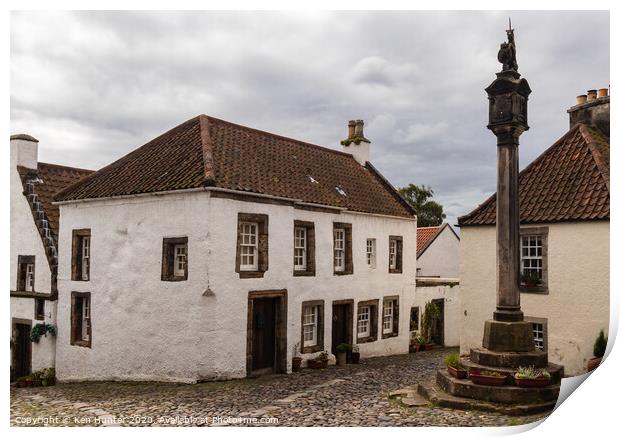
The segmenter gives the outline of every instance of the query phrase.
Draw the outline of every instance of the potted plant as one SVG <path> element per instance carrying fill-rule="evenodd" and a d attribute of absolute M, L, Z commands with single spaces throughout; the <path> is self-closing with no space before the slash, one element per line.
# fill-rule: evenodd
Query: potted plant
<path fill-rule="evenodd" d="M 42 371 L 36 371 L 31 374 L 32 384 L 33 387 L 40 387 L 42 384 Z"/>
<path fill-rule="evenodd" d="M 432 327 L 435 321 L 441 317 L 441 313 L 439 307 L 435 303 L 431 302 L 427 302 L 425 305 L 425 309 L 421 319 L 421 336 L 424 340 L 424 346 L 419 349 L 422 350 L 430 350 L 433 348 L 432 337 Z"/>
<path fill-rule="evenodd" d="M 22 376 L 22 377 L 17 378 L 16 383 L 18 388 L 22 388 L 26 387 L 26 381 L 27 377 L 26 376 Z"/>
<path fill-rule="evenodd" d="M 43 386 L 50 386 L 55 384 L 55 369 L 53 368 L 44 368 L 41 372 L 41 382 Z"/>
<path fill-rule="evenodd" d="M 337 358 L 337 363 L 339 367 L 346 367 L 347 361 L 347 354 L 352 351 L 352 346 L 346 343 L 342 343 L 336 346 Z"/>
<path fill-rule="evenodd" d="M 308 367 L 312 369 L 325 369 L 327 366 L 328 361 L 329 357 L 326 351 L 322 351 L 318 356 L 313 359 L 310 359 L 306 362 L 308 362 Z"/>
<path fill-rule="evenodd" d="M 500 386 L 505 384 L 507 377 L 501 373 L 492 371 L 481 370 L 483 371 L 469 371 L 469 379 L 476 384 L 494 386 Z"/>
<path fill-rule="evenodd" d="M 359 364 L 360 357 L 359 346 L 355 345 L 353 345 L 351 351 L 351 363 L 354 364 Z"/>
<path fill-rule="evenodd" d="M 587 371 L 591 371 L 599 366 L 605 353 L 607 343 L 607 339 L 604 334 L 603 330 L 601 330 L 598 335 L 595 341 L 593 349 L 593 353 L 594 357 L 589 359 L 587 363 Z"/>
<path fill-rule="evenodd" d="M 54 324 L 38 323 L 32 327 L 30 338 L 32 342 L 37 343 L 39 342 L 41 336 L 47 337 L 48 333 L 55 337 L 56 331 Z"/>
<path fill-rule="evenodd" d="M 425 349 L 425 344 L 426 342 L 422 336 L 417 336 L 414 341 L 417 345 L 417 351 L 424 351 Z"/>
<path fill-rule="evenodd" d="M 515 385 L 521 387 L 543 387 L 549 385 L 551 382 L 551 377 L 549 373 L 544 369 L 536 369 L 533 365 L 528 367 L 518 367 L 517 371 L 514 375 Z"/>
<path fill-rule="evenodd" d="M 463 379 L 467 377 L 467 372 L 460 362 L 460 356 L 456 353 L 452 353 L 447 356 L 444 361 L 447 367 L 449 373 L 455 378 L 459 379 Z"/>
<path fill-rule="evenodd" d="M 525 287 L 529 289 L 536 288 L 542 284 L 542 280 L 541 279 L 536 273 L 529 271 L 520 275 L 520 281 Z"/>
<path fill-rule="evenodd" d="M 293 351 L 292 366 L 292 370 L 293 372 L 297 372 L 300 370 L 302 361 L 301 355 L 300 357 L 299 354 L 300 343 L 299 342 L 294 345 Z"/>
<path fill-rule="evenodd" d="M 33 385 L 33 380 L 31 375 L 29 375 L 24 378 L 25 385 L 23 386 L 28 387 L 32 387 Z"/>

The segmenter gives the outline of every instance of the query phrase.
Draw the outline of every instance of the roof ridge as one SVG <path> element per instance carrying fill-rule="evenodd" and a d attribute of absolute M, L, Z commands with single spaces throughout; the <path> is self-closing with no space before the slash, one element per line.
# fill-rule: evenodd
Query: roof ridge
<path fill-rule="evenodd" d="M 38 165 L 42 165 L 61 168 L 78 171 L 91 172 L 95 172 L 96 170 L 89 169 L 78 167 L 70 166 L 59 164 L 43 162 L 38 162 Z"/>
<path fill-rule="evenodd" d="M 227 124 L 247 130 L 262 134 L 265 134 L 270 136 L 297 143 L 301 145 L 307 146 L 315 148 L 337 154 L 346 156 L 354 159 L 352 154 L 324 146 L 319 145 L 293 138 L 278 134 L 247 126 L 225 120 L 204 114 L 202 114 L 198 117 L 204 117 L 213 121 Z"/>
<path fill-rule="evenodd" d="M 592 145 L 597 142 L 593 136 L 590 129 L 596 129 L 598 133 L 602 135 L 595 126 L 587 125 L 583 124 L 579 124 L 581 133 L 586 142 L 586 144 L 601 174 L 607 188 L 608 192 L 610 192 L 610 177 L 609 170 L 602 161 L 600 150 Z"/>

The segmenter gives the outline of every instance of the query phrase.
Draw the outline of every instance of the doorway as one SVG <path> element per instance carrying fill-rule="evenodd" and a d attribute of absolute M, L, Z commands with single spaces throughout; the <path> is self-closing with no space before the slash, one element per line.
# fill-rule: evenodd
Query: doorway
<path fill-rule="evenodd" d="M 24 319 L 13 319 L 13 335 L 11 373 L 11 382 L 22 376 L 27 376 L 31 374 L 31 367 L 32 355 L 30 335 L 32 322 Z"/>
<path fill-rule="evenodd" d="M 286 304 L 286 291 L 256 291 L 249 293 L 248 302 L 247 351 L 246 362 L 246 371 L 248 376 L 257 376 L 268 374 L 286 372 L 286 323 L 287 317 Z"/>
<path fill-rule="evenodd" d="M 445 299 L 441 299 L 433 299 L 432 302 L 438 307 L 439 311 L 439 317 L 433 320 L 431 328 L 431 337 L 432 341 L 435 345 L 444 346 L 444 305 Z"/>
<path fill-rule="evenodd" d="M 342 343 L 353 344 L 353 300 L 342 300 L 338 301 L 334 301 L 332 305 L 332 329 L 331 352 L 336 354 L 336 347 Z"/>

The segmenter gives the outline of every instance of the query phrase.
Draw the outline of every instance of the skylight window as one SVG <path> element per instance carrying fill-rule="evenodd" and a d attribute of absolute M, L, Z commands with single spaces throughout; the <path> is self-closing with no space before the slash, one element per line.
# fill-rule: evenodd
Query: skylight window
<path fill-rule="evenodd" d="M 342 187 L 337 186 L 335 188 L 338 193 L 343 196 L 347 196 L 346 192 L 341 188 Z"/>
<path fill-rule="evenodd" d="M 318 184 L 319 182 L 311 176 L 309 174 L 308 177 L 311 183 L 313 183 Z"/>

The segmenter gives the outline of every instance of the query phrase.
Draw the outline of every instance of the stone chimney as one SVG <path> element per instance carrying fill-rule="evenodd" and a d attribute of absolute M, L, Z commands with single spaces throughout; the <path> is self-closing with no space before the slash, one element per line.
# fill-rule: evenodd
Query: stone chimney
<path fill-rule="evenodd" d="M 363 128 L 364 124 L 363 120 L 350 120 L 348 123 L 348 137 L 340 142 L 343 147 L 343 151 L 346 153 L 352 154 L 356 161 L 362 165 L 365 165 L 368 160 L 369 162 L 370 145 L 370 141 L 364 137 Z"/>
<path fill-rule="evenodd" d="M 38 140 L 30 135 L 24 134 L 18 134 L 10 136 L 10 144 L 11 166 L 13 167 L 20 166 L 36 170 L 38 165 Z"/>
<path fill-rule="evenodd" d="M 575 105 L 567 110 L 569 117 L 569 122 L 570 128 L 580 123 L 596 126 L 602 133 L 608 137 L 610 136 L 610 100 L 609 91 L 606 87 L 598 90 L 590 90 L 584 95 L 577 96 Z"/>

